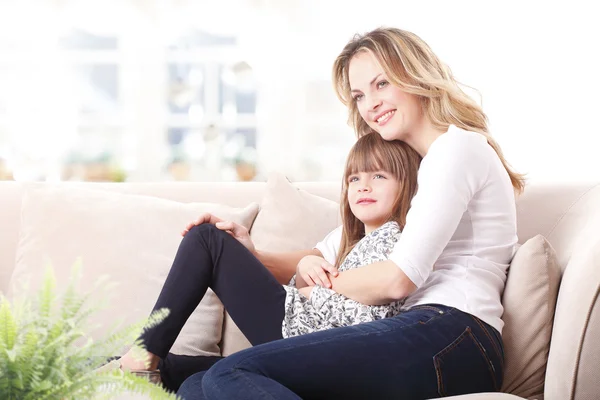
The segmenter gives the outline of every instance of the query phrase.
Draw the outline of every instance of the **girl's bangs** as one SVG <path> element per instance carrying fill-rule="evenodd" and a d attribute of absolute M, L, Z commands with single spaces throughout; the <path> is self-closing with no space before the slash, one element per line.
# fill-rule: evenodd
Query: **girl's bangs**
<path fill-rule="evenodd" d="M 398 173 L 394 160 L 393 153 L 389 151 L 385 151 L 391 144 L 382 139 L 375 133 L 369 133 L 358 140 L 348 156 L 348 161 L 346 166 L 345 177 L 347 178 L 351 175 L 361 172 L 368 172 L 383 171 L 392 173 L 395 177 Z"/>

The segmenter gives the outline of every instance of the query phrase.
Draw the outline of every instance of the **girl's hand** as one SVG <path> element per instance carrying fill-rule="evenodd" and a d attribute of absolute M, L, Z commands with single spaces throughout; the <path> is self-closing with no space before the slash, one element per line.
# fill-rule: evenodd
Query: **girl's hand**
<path fill-rule="evenodd" d="M 307 286 L 309 287 L 305 287 L 298 289 L 299 293 L 305 297 L 309 300 L 310 300 L 311 294 L 314 287 L 315 286 Z"/>
<path fill-rule="evenodd" d="M 229 221 L 221 221 L 214 224 L 219 229 L 225 231 L 235 238 L 251 252 L 251 253 L 256 255 L 256 251 L 255 246 L 249 234 L 248 229 L 236 223 Z"/>
<path fill-rule="evenodd" d="M 181 235 L 184 236 L 195 226 L 200 225 L 206 223 L 215 224 L 222 221 L 221 219 L 209 213 L 204 213 L 199 216 L 198 219 L 188 224 L 185 229 L 181 232 Z"/>
<path fill-rule="evenodd" d="M 321 257 L 313 255 L 309 255 L 302 258 L 298 264 L 296 274 L 299 277 L 309 286 L 319 285 L 326 288 L 331 288 L 331 284 L 328 273 L 335 277 L 339 274 L 338 269 L 329 263 Z"/>
<path fill-rule="evenodd" d="M 192 227 L 206 223 L 214 224 L 219 229 L 225 231 L 235 238 L 251 252 L 256 255 L 255 246 L 249 235 L 248 231 L 245 227 L 230 221 L 224 221 L 217 217 L 208 213 L 206 213 L 201 215 L 198 219 L 188 224 L 181 234 L 184 237 Z"/>

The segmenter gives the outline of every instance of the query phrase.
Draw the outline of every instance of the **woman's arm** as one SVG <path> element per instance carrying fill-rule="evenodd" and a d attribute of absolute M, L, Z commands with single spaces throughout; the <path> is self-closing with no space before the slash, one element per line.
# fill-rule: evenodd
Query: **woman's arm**
<path fill-rule="evenodd" d="M 291 252 L 266 252 L 257 250 L 254 254 L 269 271 L 275 276 L 279 283 L 283 284 L 287 284 L 296 272 L 296 268 L 301 259 L 306 256 L 311 255 L 322 256 L 321 252 L 316 249 L 309 249 Z"/>
<path fill-rule="evenodd" d="M 416 290 L 416 286 L 396 264 L 389 260 L 376 262 L 371 264 L 339 273 L 337 277 L 330 276 L 334 291 L 343 295 L 362 304 L 369 305 L 384 305 L 403 298 L 409 295 Z"/>

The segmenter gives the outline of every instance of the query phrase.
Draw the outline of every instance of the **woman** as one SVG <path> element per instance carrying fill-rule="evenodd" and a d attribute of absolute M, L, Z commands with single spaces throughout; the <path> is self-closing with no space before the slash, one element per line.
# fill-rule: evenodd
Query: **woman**
<path fill-rule="evenodd" d="M 403 140 L 423 157 L 418 176 L 418 191 L 412 202 L 401 237 L 387 260 L 336 274 L 326 274 L 332 290 L 360 303 L 375 305 L 406 298 L 403 312 L 395 317 L 264 344 L 235 354 L 217 363 L 206 372 L 191 376 L 178 392 L 184 399 L 311 399 L 383 398 L 418 399 L 500 390 L 503 375 L 502 314 L 501 294 L 504 287 L 508 265 L 514 255 L 517 238 L 514 194 L 524 188 L 524 178 L 511 169 L 487 129 L 487 119 L 481 108 L 460 89 L 450 71 L 417 35 L 397 29 L 378 29 L 350 41 L 334 63 L 333 76 L 338 96 L 349 108 L 351 122 L 359 137 L 375 131 L 386 140 Z"/>

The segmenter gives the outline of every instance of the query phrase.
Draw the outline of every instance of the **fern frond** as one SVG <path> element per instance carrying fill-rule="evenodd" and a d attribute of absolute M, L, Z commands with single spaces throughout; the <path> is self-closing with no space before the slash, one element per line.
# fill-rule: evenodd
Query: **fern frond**
<path fill-rule="evenodd" d="M 0 299 L 0 349 L 6 351 L 12 349 L 14 345 L 17 335 L 17 325 L 13 314 L 11 310 L 11 306 L 7 299 L 3 295 Z"/>
<path fill-rule="evenodd" d="M 105 362 L 107 356 L 117 354 L 123 348 L 135 342 L 144 329 L 150 329 L 165 319 L 169 310 L 159 310 L 146 320 L 115 331 L 106 340 L 94 341 L 86 335 L 89 330 L 88 318 L 98 309 L 96 302 L 91 308 L 88 304 L 91 294 L 79 295 L 75 289 L 79 273 L 77 264 L 72 271 L 72 278 L 63 295 L 57 295 L 55 278 L 51 268 L 47 269 L 44 282 L 36 298 L 32 301 L 27 298 L 15 300 L 13 304 L 0 295 L 0 391 L 3 400 L 40 399 L 97 399 L 99 394 L 108 397 L 125 392 L 145 394 L 154 399 L 172 399 L 176 397 L 167 393 L 159 386 L 153 384 L 140 377 L 122 373 L 102 374 L 93 371 Z M 55 312 L 60 303 L 61 311 Z"/>

